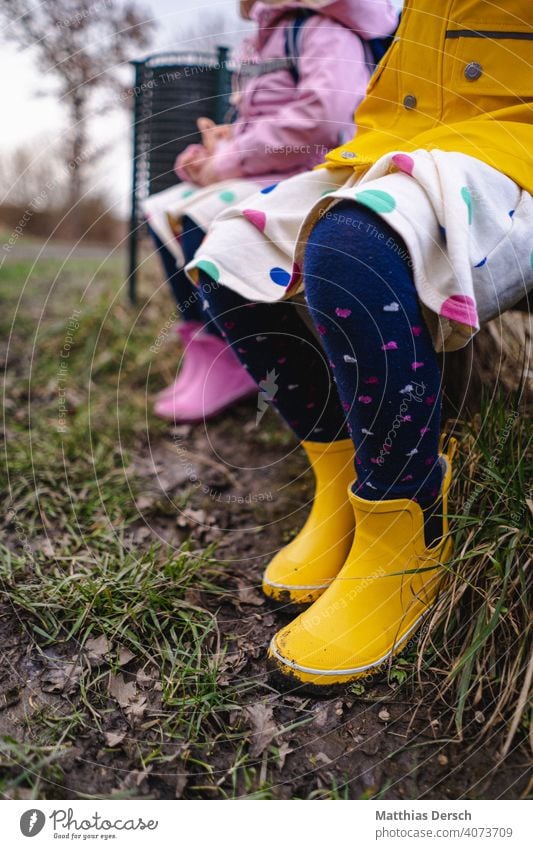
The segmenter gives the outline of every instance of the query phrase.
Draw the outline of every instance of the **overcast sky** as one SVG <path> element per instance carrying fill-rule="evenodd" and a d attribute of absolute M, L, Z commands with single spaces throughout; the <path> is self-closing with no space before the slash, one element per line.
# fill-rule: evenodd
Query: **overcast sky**
<path fill-rule="evenodd" d="M 0 83 L 1 105 L 0 154 L 21 146 L 29 146 L 42 153 L 44 144 L 52 144 L 64 126 L 64 115 L 61 105 L 51 96 L 42 96 L 47 84 L 36 70 L 34 56 L 31 50 L 20 50 L 9 44 L 0 43 Z M 153 15 L 158 24 L 154 42 L 154 50 L 184 47 L 183 34 L 190 33 L 190 27 L 214 14 L 225 14 L 228 28 L 238 32 L 243 26 L 236 12 L 237 0 L 151 0 L 140 0 L 141 4 Z M 114 147 L 114 153 L 107 159 L 106 168 L 102 172 L 103 187 L 120 201 L 121 211 L 126 211 L 130 178 L 130 144 L 129 117 L 126 112 L 117 111 L 117 115 L 108 117 L 94 131 Z M 108 173 L 113 173 L 113 186 L 107 186 Z M 194 44 L 188 40 L 186 45 L 190 47 Z M 401 5 L 401 0 L 395 0 L 396 5 Z"/>

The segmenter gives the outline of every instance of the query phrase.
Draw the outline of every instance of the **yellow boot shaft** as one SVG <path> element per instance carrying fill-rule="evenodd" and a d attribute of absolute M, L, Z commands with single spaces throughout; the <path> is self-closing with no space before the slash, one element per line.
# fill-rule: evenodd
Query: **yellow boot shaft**
<path fill-rule="evenodd" d="M 311 511 L 303 527 L 296 537 L 276 555 L 266 568 L 263 579 L 263 590 L 268 597 L 280 603 L 306 605 L 316 600 L 331 583 L 342 567 L 351 548 L 354 530 L 354 514 L 346 491 L 354 476 L 354 447 L 352 441 L 348 439 L 329 443 L 303 442 L 302 446 L 306 453 L 315 477 L 315 493 Z"/>

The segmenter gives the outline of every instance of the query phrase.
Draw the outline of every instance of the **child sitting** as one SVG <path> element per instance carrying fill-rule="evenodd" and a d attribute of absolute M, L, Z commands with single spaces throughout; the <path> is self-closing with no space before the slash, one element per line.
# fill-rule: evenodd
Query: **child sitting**
<path fill-rule="evenodd" d="M 364 93 L 371 72 L 371 54 L 366 40 L 390 34 L 398 20 L 390 0 L 340 0 L 328 4 L 307 0 L 300 2 L 241 2 L 241 14 L 254 21 L 258 29 L 243 45 L 233 99 L 238 119 L 232 125 L 216 126 L 206 118 L 199 121 L 204 144 L 190 146 L 177 158 L 177 173 L 185 182 L 146 200 L 144 209 L 183 319 L 177 330 L 186 349 L 183 366 L 177 380 L 160 395 L 155 404 L 156 415 L 175 421 L 196 421 L 211 416 L 257 388 L 215 327 L 205 330 L 202 306 L 195 291 L 181 269 L 184 262 L 192 259 L 212 221 L 221 211 L 271 183 L 314 167 L 330 148 L 350 137 L 353 131 L 353 113 Z"/>
<path fill-rule="evenodd" d="M 308 608 L 273 637 L 270 650 L 271 662 L 284 679 L 324 692 L 380 670 L 413 637 L 433 603 L 453 546 L 448 534 L 447 501 L 452 475 L 453 439 L 445 451 L 440 439 L 441 379 L 436 353 L 462 348 L 480 326 L 520 300 L 533 287 L 533 5 L 526 0 L 486 3 L 474 0 L 452 0 L 439 15 L 432 0 L 407 0 L 397 38 L 371 80 L 366 98 L 356 115 L 357 137 L 328 155 L 324 167 L 271 187 L 220 215 L 189 269 L 199 281 L 210 312 L 257 383 L 274 370 L 278 390 L 272 402 L 301 441 L 316 475 L 316 492 L 312 512 L 302 531 L 267 567 L 262 588 L 270 598 Z M 303 289 L 315 334 L 289 299 Z"/>

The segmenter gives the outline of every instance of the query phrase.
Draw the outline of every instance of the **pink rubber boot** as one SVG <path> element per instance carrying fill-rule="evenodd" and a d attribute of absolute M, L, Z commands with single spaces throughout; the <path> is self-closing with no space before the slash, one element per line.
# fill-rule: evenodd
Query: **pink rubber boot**
<path fill-rule="evenodd" d="M 184 350 L 181 369 L 176 379 L 168 386 L 159 392 L 156 396 L 156 401 L 161 401 L 164 397 L 180 394 L 190 381 L 195 367 L 189 355 L 188 348 L 190 342 L 194 335 L 202 331 L 203 327 L 202 323 L 197 321 L 184 321 L 175 325 L 173 329 L 178 336 Z"/>
<path fill-rule="evenodd" d="M 155 414 L 161 418 L 176 422 L 198 422 L 212 417 L 237 401 L 258 391 L 257 385 L 240 363 L 230 347 L 220 337 L 202 331 L 192 336 L 187 348 L 188 379 L 186 384 L 180 383 L 179 394 L 175 391 L 157 400 L 154 409 Z"/>

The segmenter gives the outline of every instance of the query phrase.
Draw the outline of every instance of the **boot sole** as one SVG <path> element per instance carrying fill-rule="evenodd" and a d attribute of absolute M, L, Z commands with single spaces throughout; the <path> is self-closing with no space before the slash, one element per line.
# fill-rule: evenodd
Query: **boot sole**
<path fill-rule="evenodd" d="M 410 642 L 434 607 L 433 603 L 416 621 L 403 638 L 396 643 L 387 657 L 366 672 L 357 673 L 349 680 L 320 684 L 314 682 L 302 681 L 298 676 L 297 672 L 270 653 L 267 659 L 267 667 L 269 682 L 282 693 L 290 689 L 291 694 L 310 696 L 314 698 L 329 698 L 341 695 L 353 684 L 359 682 L 367 684 L 382 683 L 387 680 L 389 664 L 394 660 L 402 656 Z M 324 680 L 327 681 L 328 676 L 324 675 Z M 313 674 L 311 671 L 303 674 Z"/>
<path fill-rule="evenodd" d="M 271 606 L 281 611 L 285 610 L 300 613 L 312 605 L 328 588 L 330 584 L 310 589 L 272 584 L 267 581 L 263 580 L 262 589 L 263 594 Z M 301 601 L 294 597 L 292 593 L 299 592 L 307 592 L 308 597 L 313 592 L 313 597 Z"/>

